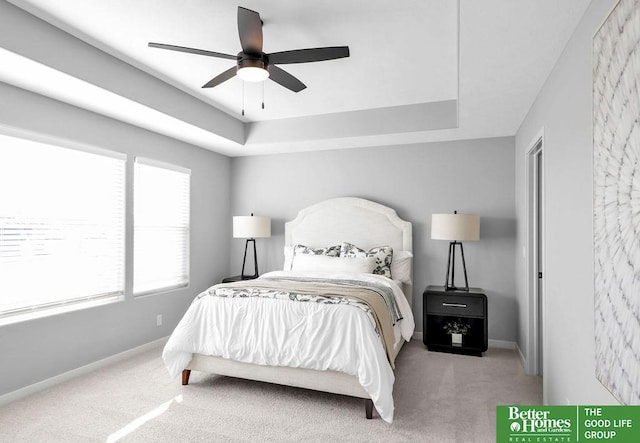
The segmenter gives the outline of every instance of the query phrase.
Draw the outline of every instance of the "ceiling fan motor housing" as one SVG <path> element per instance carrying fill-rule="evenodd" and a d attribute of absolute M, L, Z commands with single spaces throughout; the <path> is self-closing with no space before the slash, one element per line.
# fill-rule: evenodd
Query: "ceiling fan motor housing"
<path fill-rule="evenodd" d="M 259 68 L 267 70 L 268 63 L 268 59 L 265 53 L 259 54 L 248 54 L 244 52 L 240 52 L 237 56 L 238 59 L 237 64 L 237 69 L 248 68 L 248 67 Z"/>

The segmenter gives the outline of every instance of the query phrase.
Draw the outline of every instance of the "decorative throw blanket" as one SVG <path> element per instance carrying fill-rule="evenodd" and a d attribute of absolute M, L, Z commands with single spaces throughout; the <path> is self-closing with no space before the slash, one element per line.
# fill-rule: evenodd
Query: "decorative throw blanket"
<path fill-rule="evenodd" d="M 379 288 L 364 285 L 360 282 L 351 281 L 329 282 L 319 279 L 268 279 L 262 278 L 254 280 L 247 280 L 216 285 L 201 293 L 198 298 L 206 296 L 229 297 L 260 297 L 331 304 L 348 304 L 361 309 L 368 313 L 383 344 L 391 367 L 394 368 L 394 337 L 393 324 L 398 320 L 399 312 L 394 296 L 386 297 L 385 292 Z M 392 312 L 397 319 L 392 322 Z"/>
<path fill-rule="evenodd" d="M 311 282 L 362 287 L 364 286 L 379 293 L 386 303 L 394 327 L 403 317 L 396 298 L 391 287 L 385 286 L 379 283 L 369 282 L 365 283 L 361 280 L 334 279 L 325 277 L 309 277 L 295 275 L 297 276 L 263 276 L 262 280 L 279 281 L 290 281 Z"/>

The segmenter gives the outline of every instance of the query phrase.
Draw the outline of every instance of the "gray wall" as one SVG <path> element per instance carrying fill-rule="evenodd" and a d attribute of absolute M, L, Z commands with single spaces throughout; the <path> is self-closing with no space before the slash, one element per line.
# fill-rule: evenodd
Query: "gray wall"
<path fill-rule="evenodd" d="M 0 395 L 146 343 L 170 334 L 196 294 L 229 273 L 228 263 L 230 228 L 230 162 L 229 158 L 113 120 L 0 83 L 0 124 L 125 153 L 131 158 L 138 155 L 180 165 L 191 169 L 191 227 L 190 260 L 191 264 L 190 287 L 135 299 L 131 295 L 131 276 L 128 280 L 125 301 L 0 327 Z M 156 327 L 156 314 L 163 314 L 163 326 Z M 132 219 L 129 215 L 127 222 L 128 233 L 132 232 Z"/>
<path fill-rule="evenodd" d="M 514 138 L 497 138 L 479 140 L 288 154 L 232 158 L 232 215 L 263 215 L 272 217 L 272 239 L 257 239 L 260 273 L 283 268 L 284 222 L 294 218 L 300 209 L 328 198 L 350 196 L 366 198 L 394 208 L 400 217 L 413 223 L 414 255 L 414 312 L 418 331 L 422 331 L 422 292 L 428 284 L 443 285 L 445 276 L 448 243 L 429 239 L 431 213 L 457 211 L 480 214 L 481 218 L 481 241 L 464 244 L 470 285 L 484 288 L 489 293 L 489 339 L 516 342 L 517 313 L 515 296 L 514 261 L 516 233 L 514 199 Z M 231 242 L 230 268 L 233 275 L 240 272 L 245 241 L 237 239 Z"/>
<path fill-rule="evenodd" d="M 516 135 L 516 190 L 519 250 L 526 245 L 525 218 L 525 156 L 538 132 L 544 130 L 545 216 L 544 220 L 546 257 L 544 265 L 544 279 L 546 302 L 545 317 L 546 339 L 545 343 L 543 388 L 545 404 L 615 404 L 615 400 L 595 378 L 593 258 L 592 206 L 593 180 L 593 151 L 591 133 L 591 93 L 592 89 L 591 44 L 593 35 L 617 1 L 607 0 L 592 2 Z M 521 307 L 520 314 L 519 345 L 527 361 L 531 350 L 527 348 L 528 303 L 525 285 L 525 263 L 520 254 L 517 263 L 518 299 Z"/>

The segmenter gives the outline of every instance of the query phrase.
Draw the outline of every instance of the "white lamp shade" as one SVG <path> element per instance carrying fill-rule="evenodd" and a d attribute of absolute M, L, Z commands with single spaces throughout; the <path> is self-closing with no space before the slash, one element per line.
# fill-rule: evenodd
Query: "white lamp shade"
<path fill-rule="evenodd" d="M 271 221 L 270 217 L 260 216 L 233 216 L 233 238 L 263 238 L 271 236 Z"/>
<path fill-rule="evenodd" d="M 478 215 L 464 214 L 452 214 L 432 214 L 431 229 L 431 239 L 439 240 L 458 241 L 474 241 L 479 240 L 480 222 L 480 218 Z"/>

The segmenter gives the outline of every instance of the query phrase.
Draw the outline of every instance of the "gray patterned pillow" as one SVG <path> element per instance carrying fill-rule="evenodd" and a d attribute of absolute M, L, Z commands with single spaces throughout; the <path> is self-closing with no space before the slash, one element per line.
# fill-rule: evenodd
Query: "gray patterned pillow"
<path fill-rule="evenodd" d="M 311 248 L 304 245 L 299 244 L 294 246 L 293 252 L 294 260 L 296 255 L 306 254 L 307 255 L 324 255 L 332 257 L 340 257 L 341 245 L 334 246 L 322 248 Z"/>
<path fill-rule="evenodd" d="M 389 278 L 392 278 L 391 269 L 391 265 L 393 257 L 393 248 L 389 246 L 374 247 L 367 251 L 363 250 L 352 244 L 343 241 L 340 248 L 340 257 L 357 257 L 361 258 L 372 257 L 375 259 L 375 266 L 372 273 L 374 274 L 383 275 Z"/>

